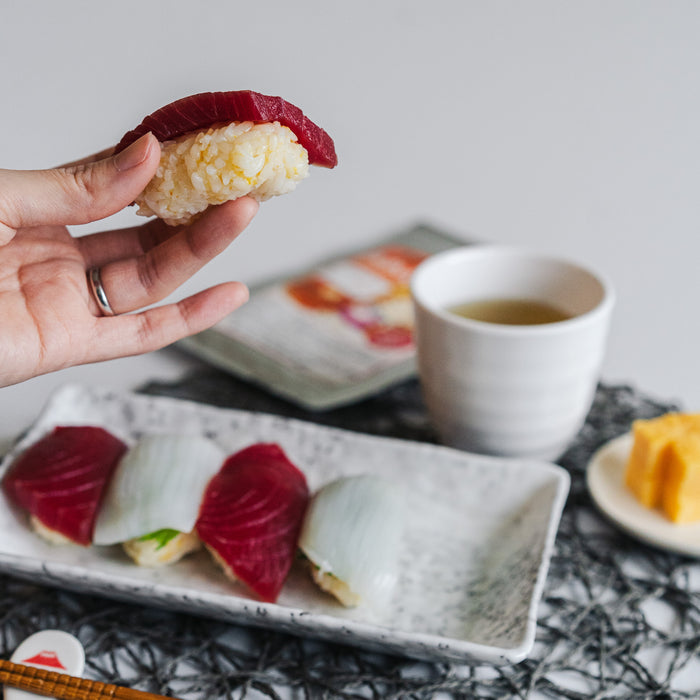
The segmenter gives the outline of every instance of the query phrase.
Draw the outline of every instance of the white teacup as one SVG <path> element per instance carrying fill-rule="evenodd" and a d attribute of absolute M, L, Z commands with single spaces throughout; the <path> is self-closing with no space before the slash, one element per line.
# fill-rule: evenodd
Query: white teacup
<path fill-rule="evenodd" d="M 602 276 L 573 263 L 518 248 L 490 245 L 472 245 L 441 252 L 421 263 L 410 280 L 415 313 L 415 338 L 419 373 L 423 395 L 432 421 L 444 443 L 461 449 L 504 456 L 557 459 L 582 426 L 592 402 L 599 377 L 614 300 L 614 290 Z M 511 325 L 467 319 L 448 310 L 466 302 L 496 299 L 534 300 L 551 304 L 570 316 L 565 320 L 535 325 Z"/>

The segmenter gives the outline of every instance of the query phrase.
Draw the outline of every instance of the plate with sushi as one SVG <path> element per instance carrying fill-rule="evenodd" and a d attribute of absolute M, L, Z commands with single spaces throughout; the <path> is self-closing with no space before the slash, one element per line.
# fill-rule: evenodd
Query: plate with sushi
<path fill-rule="evenodd" d="M 537 609 L 570 479 L 557 464 L 479 456 L 436 445 L 366 435 L 272 415 L 216 407 L 175 399 L 68 384 L 54 394 L 36 421 L 7 454 L 0 465 L 0 571 L 82 592 L 349 644 L 372 650 L 435 661 L 514 663 L 527 657 L 534 643 Z"/>

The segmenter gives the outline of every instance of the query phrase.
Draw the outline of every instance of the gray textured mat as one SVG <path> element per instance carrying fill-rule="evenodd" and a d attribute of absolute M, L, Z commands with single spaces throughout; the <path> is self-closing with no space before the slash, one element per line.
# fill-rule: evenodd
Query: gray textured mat
<path fill-rule="evenodd" d="M 697 658 L 700 647 L 700 562 L 650 548 L 611 528 L 595 510 L 585 488 L 584 470 L 590 456 L 602 443 L 626 431 L 634 418 L 654 416 L 677 407 L 650 399 L 629 387 L 600 385 L 586 425 L 560 463 L 572 474 L 572 487 L 559 532 L 539 614 L 537 640 L 531 658 L 519 664 L 499 667 L 422 663 L 256 629 L 241 628 L 194 617 L 143 608 L 37 586 L 0 575 L 0 653 L 7 658 L 22 639 L 41 628 L 59 628 L 77 635 L 87 648 L 87 676 L 159 693 L 187 698 L 522 698 L 536 694 L 553 698 L 624 698 L 665 700 L 698 697 L 700 686 L 692 687 L 691 664 L 700 676 Z M 369 433 L 418 440 L 433 440 L 416 381 L 409 381 L 363 403 L 316 415 L 286 403 L 216 370 L 206 370 L 174 385 L 151 384 L 142 388 L 145 393 L 173 396 L 231 407 L 272 412 Z M 657 610 L 652 620 L 648 610 Z"/>

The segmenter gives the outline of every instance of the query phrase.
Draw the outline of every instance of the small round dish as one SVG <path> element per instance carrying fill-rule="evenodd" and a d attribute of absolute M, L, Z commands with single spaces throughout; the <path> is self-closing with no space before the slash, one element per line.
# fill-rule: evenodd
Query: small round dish
<path fill-rule="evenodd" d="M 633 438 L 631 434 L 627 433 L 612 440 L 601 447 L 593 456 L 588 465 L 586 474 L 588 489 L 596 505 L 609 519 L 626 532 L 639 539 L 654 546 L 693 557 L 700 557 L 700 523 L 676 524 L 667 519 L 659 510 L 646 508 L 637 501 L 624 482 L 624 475 L 628 456 L 632 446 Z"/>

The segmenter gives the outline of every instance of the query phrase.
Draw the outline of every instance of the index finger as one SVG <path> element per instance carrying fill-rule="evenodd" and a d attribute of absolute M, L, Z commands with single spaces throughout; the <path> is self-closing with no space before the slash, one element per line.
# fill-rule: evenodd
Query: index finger
<path fill-rule="evenodd" d="M 178 233 L 183 227 L 176 227 L 168 225 L 163 220 L 155 218 L 142 224 L 120 229 L 96 232 L 81 236 L 76 241 L 85 262 L 86 268 L 99 267 L 107 263 L 122 259 L 141 255 Z"/>
<path fill-rule="evenodd" d="M 103 288 L 111 306 L 117 314 L 124 314 L 150 305 L 161 300 L 176 289 L 213 258 L 224 250 L 246 227 L 257 211 L 258 203 L 247 196 L 209 209 L 204 216 L 188 226 L 182 227 L 164 241 L 139 255 L 119 258 L 111 262 L 107 261 L 99 265 Z"/>

